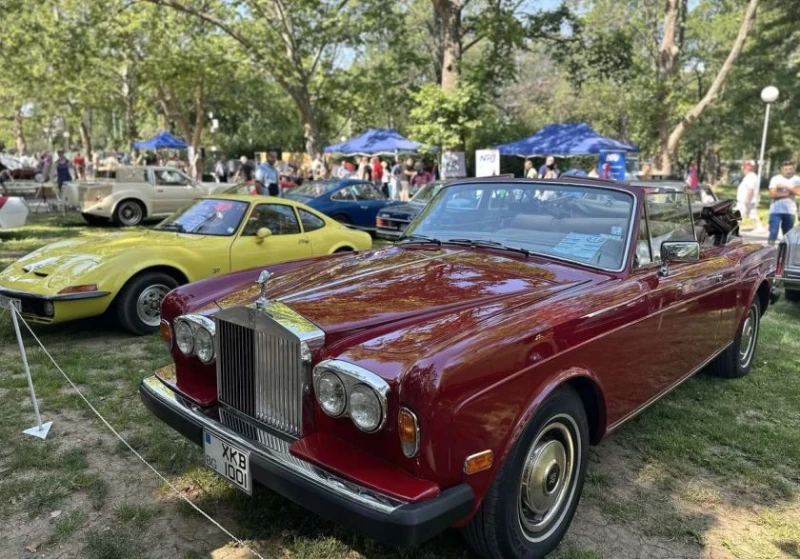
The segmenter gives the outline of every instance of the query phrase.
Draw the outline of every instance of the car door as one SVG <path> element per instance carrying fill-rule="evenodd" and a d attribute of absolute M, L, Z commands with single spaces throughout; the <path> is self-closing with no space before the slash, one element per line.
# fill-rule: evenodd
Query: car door
<path fill-rule="evenodd" d="M 356 204 L 353 211 L 353 224 L 360 228 L 372 230 L 376 229 L 376 221 L 378 212 L 385 207 L 389 202 L 385 195 L 374 185 L 367 183 L 359 183 L 351 186 L 351 190 L 355 198 Z"/>
<path fill-rule="evenodd" d="M 646 194 L 645 201 L 651 268 L 645 279 L 651 287 L 650 297 L 653 316 L 657 317 L 657 349 L 653 366 L 657 388 L 664 389 L 705 363 L 719 348 L 719 327 L 722 310 L 725 306 L 724 285 L 723 281 L 728 264 L 727 258 L 714 251 L 701 250 L 699 261 L 662 264 L 660 255 L 662 243 L 668 241 L 692 241 L 696 239 L 689 198 L 685 194 L 657 192 Z"/>
<path fill-rule="evenodd" d="M 169 214 L 183 207 L 195 199 L 203 195 L 202 191 L 194 186 L 191 180 L 188 176 L 176 169 L 156 169 L 151 171 L 154 188 L 153 213 L 158 214 Z"/>
<path fill-rule="evenodd" d="M 303 231 L 310 244 L 313 255 L 324 255 L 329 253 L 334 243 L 337 239 L 333 237 L 324 220 L 308 210 L 301 208 L 296 208 L 298 213 Z"/>
<path fill-rule="evenodd" d="M 288 204 L 272 203 L 255 205 L 240 233 L 231 246 L 230 258 L 232 272 L 258 266 L 313 256 L 312 246 L 306 234 L 302 232 L 294 207 Z M 263 239 L 256 235 L 260 228 L 268 228 L 272 234 Z"/>

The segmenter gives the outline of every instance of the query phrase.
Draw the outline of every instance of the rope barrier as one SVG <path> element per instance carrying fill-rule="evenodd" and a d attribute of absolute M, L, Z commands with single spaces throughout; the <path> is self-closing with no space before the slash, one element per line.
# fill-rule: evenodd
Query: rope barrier
<path fill-rule="evenodd" d="M 242 548 L 248 551 L 260 559 L 265 559 L 262 555 L 246 544 L 195 504 L 138 453 L 114 428 L 91 403 L 58 364 L 15 307 L 11 306 L 11 310 L 19 319 L 53 364 L 78 395 L 91 410 L 110 431 L 143 463 L 182 500 L 216 527 Z"/>

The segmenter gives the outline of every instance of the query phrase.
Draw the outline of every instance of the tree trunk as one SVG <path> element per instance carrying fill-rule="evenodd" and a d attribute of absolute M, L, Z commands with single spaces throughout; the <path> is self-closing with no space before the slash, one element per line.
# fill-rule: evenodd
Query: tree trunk
<path fill-rule="evenodd" d="M 127 143 L 127 147 L 131 149 L 138 136 L 135 109 L 136 92 L 135 77 L 133 70 L 128 65 L 121 70 L 122 82 L 122 95 L 124 103 L 125 113 L 124 111 L 125 131 L 124 135 Z"/>
<path fill-rule="evenodd" d="M 752 28 L 760 0 L 749 0 L 738 34 L 726 59 L 703 98 L 681 118 L 680 122 L 666 135 L 666 140 L 662 135 L 661 152 L 662 161 L 671 161 L 683 138 L 691 127 L 717 98 L 743 48 L 745 42 Z"/>
<path fill-rule="evenodd" d="M 195 99 L 195 118 L 194 129 L 192 132 L 190 144 L 192 148 L 192 159 L 189 163 L 193 178 L 200 180 L 203 170 L 203 163 L 199 149 L 200 149 L 201 140 L 206 116 L 205 113 L 205 89 L 202 81 L 199 86 L 198 93 Z"/>
<path fill-rule="evenodd" d="M 308 88 L 303 86 L 292 88 L 291 95 L 299 111 L 304 129 L 305 145 L 307 153 L 312 157 L 320 153 L 320 146 L 318 126 L 310 97 Z"/>
<path fill-rule="evenodd" d="M 81 140 L 82 147 L 83 151 L 87 158 L 91 158 L 92 148 L 91 133 L 90 128 L 87 124 L 86 120 L 80 119 L 79 129 Z"/>
<path fill-rule="evenodd" d="M 27 145 L 24 134 L 24 120 L 19 110 L 14 116 L 13 127 L 17 152 L 17 155 L 24 155 L 27 149 Z"/>
<path fill-rule="evenodd" d="M 439 35 L 439 43 L 442 53 L 441 79 L 440 84 L 441 89 L 448 94 L 454 92 L 458 89 L 460 73 L 459 67 L 462 53 L 461 34 L 461 15 L 463 7 L 463 0 L 433 0 L 433 6 L 438 25 Z"/>

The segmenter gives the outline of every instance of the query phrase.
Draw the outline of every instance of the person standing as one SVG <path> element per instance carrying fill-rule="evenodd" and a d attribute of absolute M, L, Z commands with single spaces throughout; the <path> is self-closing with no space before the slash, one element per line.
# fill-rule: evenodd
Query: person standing
<path fill-rule="evenodd" d="M 779 228 L 785 236 L 793 228 L 797 211 L 795 195 L 800 189 L 800 179 L 795 174 L 794 161 L 784 161 L 781 166 L 781 173 L 772 178 L 769 184 L 770 207 L 769 220 L 769 234 L 768 241 L 770 245 L 774 245 L 777 240 Z"/>
<path fill-rule="evenodd" d="M 527 179 L 534 179 L 538 178 L 538 175 L 535 169 L 534 169 L 532 160 L 530 158 L 526 158 L 524 162 L 524 168 L 523 177 Z"/>
<path fill-rule="evenodd" d="M 399 158 L 396 158 L 390 170 L 389 185 L 389 197 L 393 200 L 397 200 L 399 196 L 402 174 L 402 164 Z"/>
<path fill-rule="evenodd" d="M 240 166 L 233 179 L 242 181 L 246 183 L 251 183 L 253 180 L 253 167 L 249 162 L 247 156 L 243 155 L 239 158 L 240 162 Z"/>
<path fill-rule="evenodd" d="M 416 173 L 413 157 L 408 157 L 401 169 L 401 173 L 400 192 L 399 197 L 401 201 L 409 201 L 409 188 L 412 180 Z"/>
<path fill-rule="evenodd" d="M 699 178 L 697 166 L 696 162 L 692 161 L 690 164 L 686 179 L 686 183 L 690 191 L 694 192 L 697 191 L 699 184 Z"/>
<path fill-rule="evenodd" d="M 316 154 L 313 159 L 310 167 L 312 177 L 310 177 L 314 180 L 320 180 L 324 179 L 326 174 L 325 170 L 325 166 L 319 154 Z"/>
<path fill-rule="evenodd" d="M 373 156 L 371 159 L 372 179 L 376 184 L 380 185 L 384 182 L 382 180 L 383 174 L 383 166 L 378 156 Z"/>
<path fill-rule="evenodd" d="M 737 189 L 737 208 L 743 217 L 754 222 L 756 232 L 763 232 L 763 227 L 758 212 L 759 193 L 760 187 L 758 177 L 755 171 L 756 165 L 754 161 L 745 161 L 742 166 L 743 177 Z"/>
<path fill-rule="evenodd" d="M 545 161 L 545 164 L 540 167 L 539 172 L 539 179 L 557 179 L 559 175 L 559 170 L 557 165 L 553 156 L 548 156 Z"/>
<path fill-rule="evenodd" d="M 83 155 L 79 151 L 73 159 L 73 164 L 76 174 L 76 178 L 81 179 L 86 179 L 86 161 Z"/>
<path fill-rule="evenodd" d="M 359 180 L 370 181 L 372 180 L 372 169 L 366 156 L 361 156 L 359 159 L 359 165 L 357 171 L 357 177 Z"/>
<path fill-rule="evenodd" d="M 387 161 L 381 161 L 380 182 L 382 191 L 387 198 L 390 198 L 390 192 L 389 187 L 390 175 Z"/>
<path fill-rule="evenodd" d="M 69 161 L 65 157 L 63 151 L 59 150 L 57 154 L 57 158 L 55 162 L 56 177 L 59 194 L 61 195 L 63 184 L 72 180 L 72 177 L 69 169 L 70 165 Z"/>
<path fill-rule="evenodd" d="M 266 161 L 260 164 L 257 169 L 255 178 L 257 193 L 263 195 L 280 196 L 279 176 L 279 172 L 275 165 L 277 161 L 277 151 L 268 152 Z"/>
<path fill-rule="evenodd" d="M 215 164 L 214 173 L 220 183 L 227 183 L 229 174 L 227 161 L 225 155 L 221 155 Z"/>

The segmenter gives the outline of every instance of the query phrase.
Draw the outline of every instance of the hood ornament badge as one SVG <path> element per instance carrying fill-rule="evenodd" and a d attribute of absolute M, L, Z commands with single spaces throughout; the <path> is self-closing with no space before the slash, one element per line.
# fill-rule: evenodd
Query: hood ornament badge
<path fill-rule="evenodd" d="M 259 298 L 255 302 L 257 310 L 263 310 L 268 302 L 267 293 L 267 287 L 266 283 L 270 278 L 272 274 L 268 270 L 263 270 L 255 283 L 260 286 L 260 294 Z"/>

